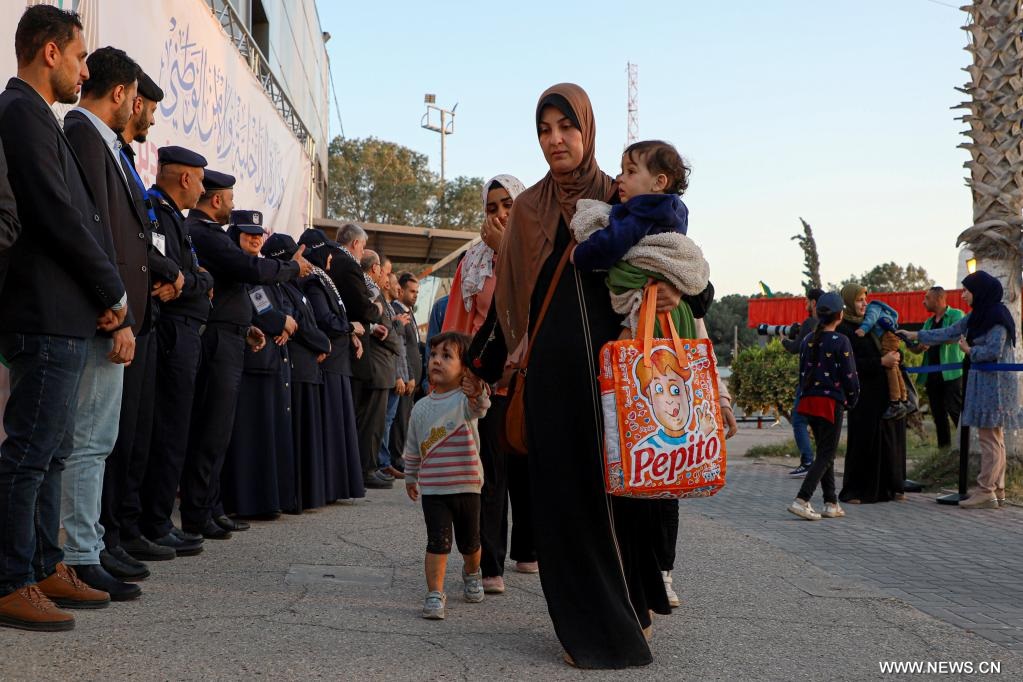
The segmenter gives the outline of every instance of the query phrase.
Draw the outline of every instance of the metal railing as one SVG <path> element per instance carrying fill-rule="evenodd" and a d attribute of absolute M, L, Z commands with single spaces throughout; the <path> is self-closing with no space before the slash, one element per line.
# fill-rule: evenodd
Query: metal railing
<path fill-rule="evenodd" d="M 271 70 L 267 59 L 228 0 L 206 0 L 213 15 L 217 19 L 240 54 L 246 58 L 252 71 L 259 81 L 282 117 L 294 134 L 306 146 L 306 150 L 312 159 L 315 148 L 314 139 L 289 99 L 277 78 Z"/>

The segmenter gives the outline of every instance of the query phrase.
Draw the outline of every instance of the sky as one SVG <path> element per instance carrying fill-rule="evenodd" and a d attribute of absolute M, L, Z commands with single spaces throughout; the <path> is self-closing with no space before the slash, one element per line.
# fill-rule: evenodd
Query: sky
<path fill-rule="evenodd" d="M 694 168 L 685 200 L 690 212 L 689 234 L 704 250 L 718 294 L 758 292 L 760 279 L 775 291 L 801 291 L 802 250 L 789 238 L 801 231 L 800 216 L 813 226 L 825 284 L 889 261 L 922 265 L 939 284 L 954 289 L 958 259 L 955 237 L 971 223 L 971 197 L 965 182 L 962 111 L 950 109 L 965 97 L 954 89 L 967 79 L 966 14 L 939 0 L 825 0 L 617 2 L 411 2 L 320 2 L 321 24 L 333 36 L 327 45 L 340 113 L 332 107 L 331 134 L 387 139 L 428 155 L 434 171 L 440 171 L 440 135 L 420 128 L 424 93 L 436 93 L 438 105 L 457 106 L 455 133 L 447 138 L 446 175 L 490 176 L 509 172 L 530 186 L 548 170 L 536 140 L 534 113 L 538 95 L 551 84 L 570 80 L 584 87 L 592 100 L 597 124 L 597 162 L 615 176 L 627 137 L 627 62 L 638 63 L 639 139 L 662 138 L 674 144 Z"/>

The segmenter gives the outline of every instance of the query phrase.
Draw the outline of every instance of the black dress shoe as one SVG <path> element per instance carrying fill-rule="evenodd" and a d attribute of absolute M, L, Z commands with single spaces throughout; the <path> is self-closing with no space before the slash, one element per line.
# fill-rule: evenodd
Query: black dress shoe
<path fill-rule="evenodd" d="M 131 539 L 122 539 L 121 544 L 121 548 L 133 557 L 140 560 L 161 561 L 171 560 L 175 558 L 176 554 L 173 548 L 166 547 L 152 542 L 143 536 Z"/>
<path fill-rule="evenodd" d="M 102 550 L 100 554 L 100 564 L 106 571 L 116 578 L 127 581 L 139 581 L 149 577 L 150 572 L 144 563 L 138 561 L 131 557 L 120 547 L 116 547 L 111 550 Z"/>
<path fill-rule="evenodd" d="M 203 538 L 201 534 L 187 532 L 177 527 L 172 527 L 170 532 L 180 539 L 189 542 L 202 542 Z"/>
<path fill-rule="evenodd" d="M 231 519 L 225 515 L 221 515 L 213 518 L 214 522 L 223 529 L 227 531 L 245 531 L 250 529 L 250 524 L 243 521 Z"/>
<path fill-rule="evenodd" d="M 187 556 L 192 556 L 202 552 L 203 546 L 201 537 L 199 541 L 185 541 L 175 534 L 171 532 L 164 536 L 153 540 L 154 544 L 173 549 L 178 557 Z"/>
<path fill-rule="evenodd" d="M 221 527 L 210 517 L 201 528 L 186 528 L 186 532 L 199 532 L 205 539 L 224 540 L 231 538 L 231 532 L 226 530 Z"/>
<path fill-rule="evenodd" d="M 77 575 L 83 582 L 92 588 L 106 592 L 110 595 L 111 601 L 128 601 L 136 599 L 143 593 L 139 586 L 117 580 L 101 566 L 102 565 L 78 565 L 74 567 Z"/>

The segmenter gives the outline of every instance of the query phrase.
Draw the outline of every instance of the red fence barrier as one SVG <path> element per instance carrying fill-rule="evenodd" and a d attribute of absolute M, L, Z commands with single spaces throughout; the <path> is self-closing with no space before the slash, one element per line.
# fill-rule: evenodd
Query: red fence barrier
<path fill-rule="evenodd" d="M 753 328 L 762 323 L 783 325 L 803 321 L 806 317 L 806 297 L 775 297 L 773 298 L 755 298 L 749 300 L 748 327 Z M 868 300 L 879 300 L 894 308 L 899 314 L 899 324 L 921 324 L 927 320 L 930 315 L 923 306 L 923 301 L 926 291 L 912 292 L 868 293 Z M 947 304 L 968 313 L 968 308 L 962 300 L 962 290 L 947 290 Z"/>

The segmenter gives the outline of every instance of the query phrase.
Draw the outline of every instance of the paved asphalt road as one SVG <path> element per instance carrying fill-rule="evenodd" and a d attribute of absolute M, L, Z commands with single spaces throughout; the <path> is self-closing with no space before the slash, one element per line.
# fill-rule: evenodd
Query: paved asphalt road
<path fill-rule="evenodd" d="M 542 680 L 799 680 L 960 679 L 954 675 L 880 675 L 879 661 L 1001 663 L 1002 679 L 1022 679 L 1020 557 L 1021 510 L 986 513 L 942 509 L 927 500 L 850 508 L 848 519 L 808 524 L 784 512 L 797 487 L 781 467 L 759 464 L 732 454 L 727 488 L 714 499 L 683 502 L 676 585 L 685 603 L 671 617 L 657 618 L 652 646 L 656 663 L 643 670 L 586 673 L 565 667 L 549 622 L 537 577 L 508 573 L 509 592 L 473 606 L 459 600 L 458 560 L 450 566 L 448 619 L 432 623 L 417 617 L 424 589 L 421 570 L 424 534 L 420 512 L 399 489 L 374 493 L 366 500 L 262 524 L 223 543 L 209 541 L 203 555 L 154 564 L 141 601 L 78 613 L 78 628 L 67 634 L 34 634 L 0 628 L 0 680 L 209 680 L 213 679 Z M 731 446 L 733 454 L 775 433 L 744 429 Z"/>

